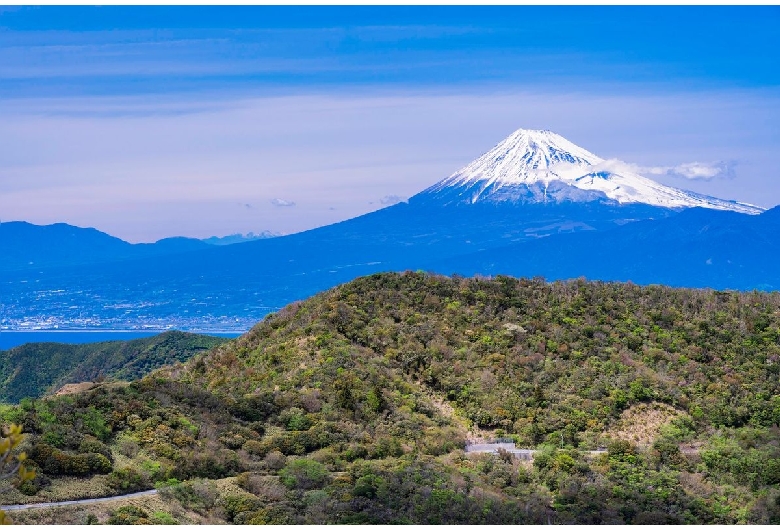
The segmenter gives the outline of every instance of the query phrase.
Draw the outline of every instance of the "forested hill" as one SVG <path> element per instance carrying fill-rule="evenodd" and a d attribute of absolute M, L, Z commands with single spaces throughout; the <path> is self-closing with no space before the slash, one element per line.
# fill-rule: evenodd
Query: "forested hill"
<path fill-rule="evenodd" d="M 362 391 L 367 379 L 360 373 L 365 362 L 379 362 L 400 376 L 417 382 L 446 399 L 472 421 L 485 428 L 501 428 L 518 436 L 525 445 L 564 437 L 572 444 L 598 430 L 587 425 L 605 425 L 617 412 L 632 404 L 650 400 L 664 402 L 719 426 L 780 425 L 780 293 L 728 292 L 584 281 L 546 283 L 542 280 L 458 278 L 409 273 L 366 276 L 284 309 L 229 346 L 215 350 L 189 364 L 188 378 L 220 392 L 247 393 L 262 385 L 289 387 L 323 385 L 332 365 L 350 371 L 353 363 Z"/>
<path fill-rule="evenodd" d="M 175 331 L 170 331 L 151 337 L 126 341 L 112 341 L 83 344 L 66 344 L 50 342 L 25 344 L 0 353 L 0 401 L 17 402 L 26 397 L 38 397 L 65 384 L 102 379 L 115 379 L 128 381 L 139 378 L 157 368 L 177 361 L 184 362 L 194 355 L 224 342 L 223 338 Z"/>
<path fill-rule="evenodd" d="M 579 281 L 547 283 L 541 280 L 453 278 L 415 273 L 387 273 L 360 278 L 272 314 L 243 337 L 125 386 L 106 386 L 71 396 L 53 397 L 2 410 L 4 420 L 23 424 L 30 434 L 28 455 L 39 467 L 37 482 L 22 488 L 33 500 L 51 499 L 71 487 L 73 476 L 86 477 L 76 491 L 98 496 L 168 484 L 162 495 L 167 515 L 180 522 L 323 523 L 724 523 L 780 523 L 780 293 L 739 293 Z M 466 439 L 512 437 L 520 447 L 537 449 L 532 464 L 503 456 L 464 454 Z M 161 517 L 158 506 L 114 512 L 112 522 L 147 522 Z M 20 503 L 25 497 L 13 491 L 1 500 Z M 609 448 L 605 455 L 588 452 L 602 446 Z"/>

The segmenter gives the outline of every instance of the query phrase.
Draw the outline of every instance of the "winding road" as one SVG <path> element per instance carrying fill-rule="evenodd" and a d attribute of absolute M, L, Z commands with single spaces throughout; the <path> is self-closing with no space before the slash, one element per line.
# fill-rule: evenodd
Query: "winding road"
<path fill-rule="evenodd" d="M 64 506 L 86 504 L 93 504 L 110 501 L 128 499 L 132 498 L 157 494 L 159 490 L 153 489 L 145 491 L 109 497 L 87 499 L 50 502 L 28 504 L 0 506 L 0 509 L 4 511 L 15 511 L 38 508 L 46 508 Z"/>

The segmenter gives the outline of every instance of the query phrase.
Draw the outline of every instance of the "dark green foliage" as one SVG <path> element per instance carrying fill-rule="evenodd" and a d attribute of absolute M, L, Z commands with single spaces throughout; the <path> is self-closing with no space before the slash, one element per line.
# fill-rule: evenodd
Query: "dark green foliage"
<path fill-rule="evenodd" d="M 79 453 L 97 453 L 106 457 L 106 459 L 113 463 L 113 456 L 110 449 L 103 443 L 97 439 L 91 436 L 84 436 L 79 445 L 78 450 Z"/>
<path fill-rule="evenodd" d="M 240 465 L 237 455 L 232 451 L 226 449 L 216 448 L 207 452 L 203 452 L 196 450 L 190 451 L 182 455 L 176 470 L 176 478 L 188 478 L 192 477 L 211 478 L 220 478 L 227 476 L 233 475 L 240 469 Z"/>
<path fill-rule="evenodd" d="M 70 454 L 43 443 L 33 445 L 28 457 L 46 474 L 52 476 L 68 475 L 73 476 L 84 476 L 92 474 L 106 474 L 112 470 L 112 463 L 103 454 L 95 453 Z"/>
<path fill-rule="evenodd" d="M 378 489 L 384 487 L 384 480 L 381 478 L 373 474 L 368 474 L 357 479 L 353 492 L 354 495 L 368 498 L 375 498 L 377 494 Z"/>
<path fill-rule="evenodd" d="M 173 331 L 169 331 L 153 337 L 124 341 L 115 341 L 86 344 L 30 343 L 10 349 L 0 354 L 0 401 L 15 403 L 26 397 L 38 397 L 55 390 L 67 383 L 111 379 L 128 381 L 139 378 L 164 365 L 186 361 L 196 354 L 205 351 L 225 342 L 223 338 Z"/>
<path fill-rule="evenodd" d="M 130 493 L 145 490 L 151 487 L 151 481 L 140 472 L 129 467 L 115 470 L 111 472 L 107 479 L 108 484 L 117 494 L 124 493 Z"/>
<path fill-rule="evenodd" d="M 226 516 L 227 521 L 237 524 L 245 524 L 252 517 L 249 515 L 258 510 L 262 505 L 259 499 L 250 495 L 230 495 L 222 498 L 221 506 Z"/>
<path fill-rule="evenodd" d="M 304 431 L 309 429 L 312 425 L 312 420 L 308 417 L 304 411 L 296 407 L 293 407 L 284 411 L 278 416 L 281 423 L 287 430 L 294 431 Z"/>
<path fill-rule="evenodd" d="M 356 477 L 352 493 L 356 497 L 349 508 L 350 513 L 337 522 L 444 524 L 504 524 L 541 523 L 546 522 L 546 512 L 543 506 L 550 499 L 537 499 L 535 494 L 524 491 L 522 504 L 516 499 L 501 495 L 490 495 L 484 490 L 476 494 L 471 489 L 469 479 L 460 485 L 448 481 L 448 476 L 452 471 L 434 460 L 426 459 L 403 458 L 391 461 L 392 465 L 385 468 L 374 466 L 354 466 L 353 473 Z"/>
<path fill-rule="evenodd" d="M 274 413 L 278 412 L 278 408 L 274 404 L 273 395 L 268 394 L 262 395 L 249 395 L 238 397 L 230 406 L 231 413 L 238 418 L 246 421 L 257 422 L 265 420 Z"/>

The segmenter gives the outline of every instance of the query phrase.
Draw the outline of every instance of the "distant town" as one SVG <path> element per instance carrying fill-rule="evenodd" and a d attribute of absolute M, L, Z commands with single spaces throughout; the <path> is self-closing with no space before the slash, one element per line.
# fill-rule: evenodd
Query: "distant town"
<path fill-rule="evenodd" d="M 90 295 L 82 291 L 71 293 L 61 290 L 33 291 L 29 293 L 5 293 L 0 304 L 0 331 L 110 330 L 125 331 L 162 331 L 171 329 L 202 332 L 243 332 L 249 329 L 267 314 L 279 309 L 275 307 L 258 306 L 237 308 L 243 316 L 235 316 L 227 311 L 221 314 L 214 312 L 214 305 L 203 302 L 192 301 L 184 308 L 170 300 L 151 300 L 135 303 L 118 300 L 106 300 L 97 295 Z M 73 305 L 74 294 L 79 300 L 79 305 Z M 32 305 L 35 309 L 34 314 L 29 310 Z"/>

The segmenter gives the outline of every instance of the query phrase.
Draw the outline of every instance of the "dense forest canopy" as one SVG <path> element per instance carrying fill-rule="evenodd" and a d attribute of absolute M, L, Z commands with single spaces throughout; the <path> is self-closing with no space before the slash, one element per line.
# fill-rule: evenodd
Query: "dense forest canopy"
<path fill-rule="evenodd" d="M 56 390 L 66 384 L 109 379 L 130 381 L 139 378 L 160 367 L 177 361 L 182 362 L 227 340 L 223 338 L 176 331 L 169 331 L 151 337 L 124 341 L 110 341 L 81 344 L 67 344 L 51 342 L 28 343 L 0 352 L 0 401 L 16 403 L 27 397 L 35 398 Z"/>
<path fill-rule="evenodd" d="M 267 318 L 243 337 L 128 384 L 107 384 L 83 393 L 24 402 L 1 411 L 5 420 L 23 424 L 30 435 L 28 453 L 38 467 L 38 478 L 12 500 L 55 498 L 78 482 L 86 492 L 105 494 L 167 484 L 162 494 L 170 517 L 180 521 L 323 523 L 330 522 L 495 523 L 780 523 L 780 293 L 726 292 L 583 281 L 545 283 L 542 279 L 444 277 L 410 272 L 369 275 L 289 306 Z M 507 455 L 464 454 L 467 439 L 512 438 L 519 446 L 537 450 L 531 463 Z M 113 514 L 114 521 L 137 522 L 154 519 L 153 513 L 135 508 Z"/>

